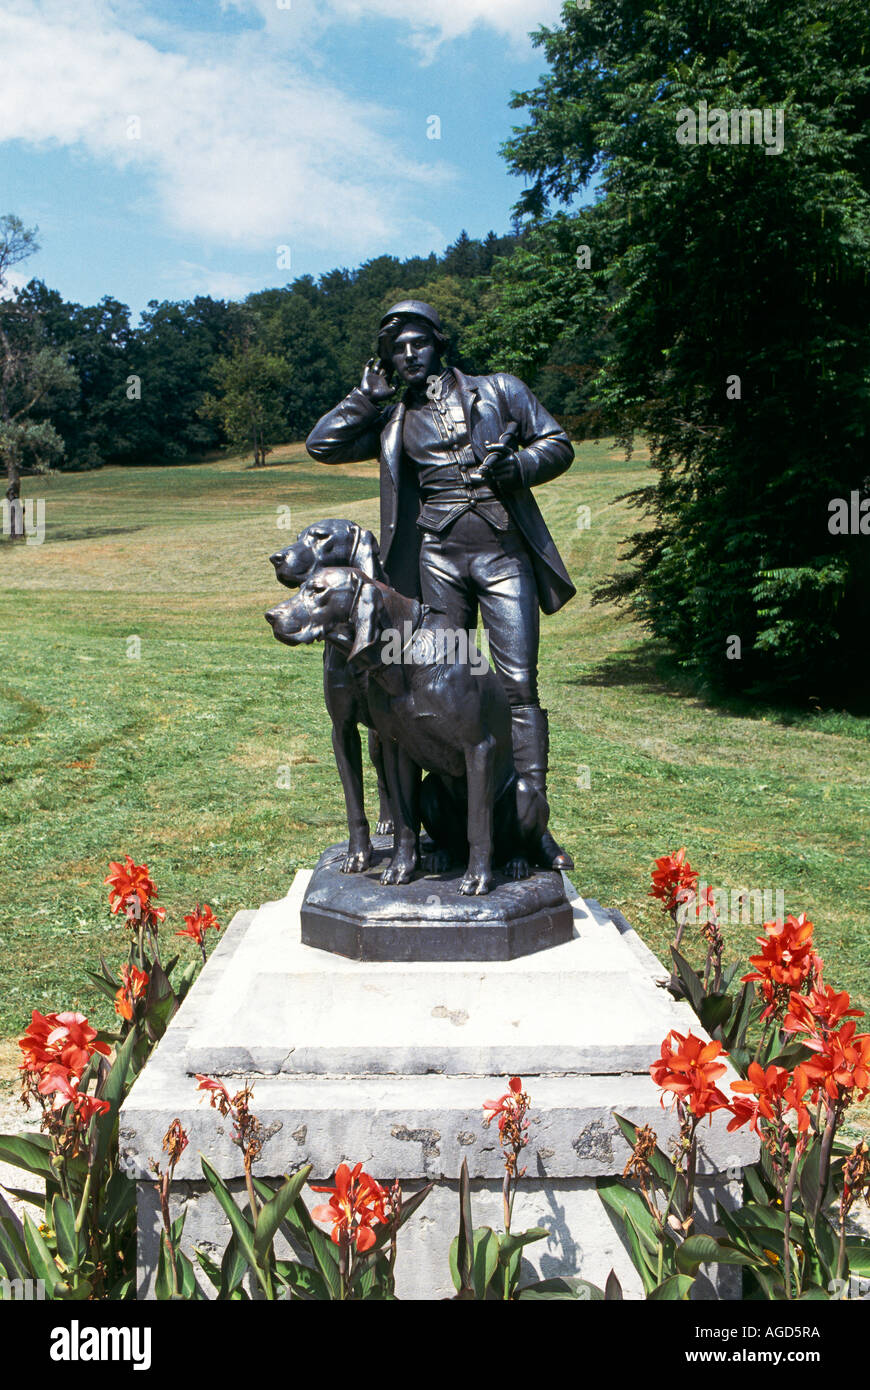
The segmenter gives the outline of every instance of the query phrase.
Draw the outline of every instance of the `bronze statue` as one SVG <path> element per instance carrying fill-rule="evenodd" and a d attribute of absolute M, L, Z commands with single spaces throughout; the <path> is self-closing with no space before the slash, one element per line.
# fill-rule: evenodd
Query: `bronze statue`
<path fill-rule="evenodd" d="M 545 799 L 549 743 L 547 713 L 539 704 L 537 681 L 540 611 L 554 613 L 576 593 L 532 493 L 532 488 L 561 475 L 574 459 L 568 436 L 522 381 L 506 373 L 474 377 L 442 363 L 447 341 L 437 310 L 420 301 L 408 300 L 395 304 L 382 319 L 378 339 L 379 357 L 366 363 L 360 386 L 317 423 L 306 442 L 310 456 L 327 464 L 381 458 L 381 562 L 390 585 L 408 598 L 419 599 L 456 631 L 474 629 L 480 613 L 493 662 L 510 706 L 513 756 L 517 774 Z M 538 859 L 550 868 L 571 869 L 574 861 L 544 829 Z M 396 392 L 395 377 L 407 387 L 401 400 L 387 404 Z"/>
<path fill-rule="evenodd" d="M 528 878 L 531 862 L 541 863 L 548 812 L 547 802 L 530 781 L 516 774 L 512 747 L 510 707 L 501 681 L 479 654 L 466 647 L 458 653 L 451 639 L 456 634 L 442 615 L 351 567 L 319 566 L 301 586 L 298 595 L 266 613 L 277 639 L 295 647 L 321 639 L 339 654 L 350 677 L 366 681 L 367 708 L 380 737 L 395 832 L 392 860 L 380 877 L 383 884 L 409 884 L 420 863 L 419 833 L 421 821 L 436 844 L 464 858 L 467 866 L 458 891 L 465 896 L 487 894 L 494 886 L 493 868 L 502 867 L 509 880 Z M 419 768 L 430 773 L 420 784 Z"/>

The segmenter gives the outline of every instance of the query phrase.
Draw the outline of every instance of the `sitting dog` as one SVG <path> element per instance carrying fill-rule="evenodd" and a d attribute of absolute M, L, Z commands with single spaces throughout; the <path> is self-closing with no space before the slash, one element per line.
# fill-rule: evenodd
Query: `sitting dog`
<path fill-rule="evenodd" d="M 368 709 L 382 742 L 386 777 L 395 821 L 393 859 L 380 880 L 385 883 L 408 883 L 419 864 L 420 819 L 436 843 L 465 850 L 468 865 L 459 890 L 466 895 L 487 893 L 493 886 L 493 863 L 505 864 L 509 878 L 528 877 L 530 859 L 538 860 L 548 816 L 547 803 L 529 782 L 517 778 L 513 761 L 510 708 L 499 678 L 475 651 L 473 658 L 454 662 L 446 657 L 452 633 L 445 618 L 352 567 L 323 567 L 302 585 L 297 596 L 265 614 L 277 639 L 293 647 L 322 640 L 342 653 L 351 672 L 368 675 Z M 418 768 L 430 771 L 420 788 Z"/>
<path fill-rule="evenodd" d="M 334 644 L 326 644 L 324 652 L 324 698 L 332 723 L 332 743 L 346 804 L 349 840 L 348 851 L 340 870 L 346 873 L 363 872 L 370 864 L 372 852 L 369 824 L 365 814 L 361 746 L 358 728 L 361 724 L 369 728 L 368 751 L 377 776 L 379 805 L 376 834 L 392 834 L 394 829 L 384 772 L 381 744 L 368 711 L 366 674 L 349 670 L 344 652 Z M 298 588 L 323 565 L 355 566 L 371 579 L 386 580 L 379 559 L 378 545 L 373 533 L 346 519 L 325 519 L 304 529 L 293 544 L 270 557 L 279 581 L 290 588 Z"/>

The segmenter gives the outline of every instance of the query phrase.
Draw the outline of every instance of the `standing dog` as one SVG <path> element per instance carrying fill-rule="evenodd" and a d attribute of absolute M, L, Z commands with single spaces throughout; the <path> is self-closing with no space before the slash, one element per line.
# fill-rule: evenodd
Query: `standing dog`
<path fill-rule="evenodd" d="M 513 763 L 510 708 L 500 680 L 476 652 L 473 660 L 450 661 L 446 651 L 454 634 L 444 618 L 354 568 L 323 567 L 301 586 L 297 597 L 266 613 L 277 639 L 293 646 L 324 640 L 343 654 L 349 671 L 368 674 L 368 708 L 383 745 L 385 770 L 395 822 L 393 859 L 381 878 L 384 883 L 408 883 L 419 864 L 419 831 L 421 818 L 435 842 L 465 849 L 468 865 L 458 891 L 467 895 L 488 893 L 493 886 L 493 863 L 503 863 L 510 878 L 528 877 L 530 859 L 541 862 L 541 839 L 547 828 L 547 803 L 530 782 L 517 777 Z M 418 768 L 430 772 L 420 788 Z"/>
<path fill-rule="evenodd" d="M 394 832 L 384 771 L 381 743 L 373 727 L 368 707 L 366 672 L 351 671 L 341 647 L 327 643 L 324 652 L 324 696 L 332 724 L 332 744 L 345 799 L 349 838 L 348 851 L 341 868 L 344 873 L 363 872 L 370 864 L 372 852 L 368 821 L 365 815 L 362 760 L 359 724 L 369 728 L 368 751 L 378 779 L 379 811 L 376 833 L 385 835 Z M 371 579 L 385 580 L 374 534 L 345 519 L 325 519 L 302 530 L 295 543 L 270 557 L 279 581 L 290 588 L 299 588 L 323 565 L 355 566 Z"/>

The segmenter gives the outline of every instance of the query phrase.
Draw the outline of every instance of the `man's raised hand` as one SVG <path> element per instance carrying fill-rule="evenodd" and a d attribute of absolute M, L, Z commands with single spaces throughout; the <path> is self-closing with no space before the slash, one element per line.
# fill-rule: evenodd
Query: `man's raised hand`
<path fill-rule="evenodd" d="M 374 358 L 370 358 L 364 368 L 360 389 L 375 403 L 383 401 L 395 394 L 396 388 L 390 385 L 386 368 L 382 362 Z"/>

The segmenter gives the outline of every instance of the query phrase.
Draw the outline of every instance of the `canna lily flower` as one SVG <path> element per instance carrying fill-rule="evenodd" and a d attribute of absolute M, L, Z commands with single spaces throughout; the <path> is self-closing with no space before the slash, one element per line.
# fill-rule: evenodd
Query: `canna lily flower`
<path fill-rule="evenodd" d="M 805 1044 L 818 1055 L 803 1064 L 808 1076 L 823 1089 L 827 1097 L 834 1102 L 847 1103 L 864 1100 L 870 1091 L 870 1034 L 855 1034 L 856 1024 L 850 1020 L 827 1038 L 809 1038 Z"/>
<path fill-rule="evenodd" d="M 58 1066 L 54 1066 L 45 1073 L 38 1086 L 39 1092 L 44 1095 L 54 1095 L 52 1110 L 59 1110 L 71 1103 L 74 1107 L 74 1115 L 84 1129 L 94 1116 L 109 1111 L 109 1102 L 89 1096 L 78 1089 L 78 1079 L 67 1071 Z"/>
<path fill-rule="evenodd" d="M 521 1098 L 523 1094 L 523 1084 L 520 1077 L 512 1077 L 509 1082 L 509 1091 L 496 1100 L 485 1100 L 483 1104 L 484 1116 L 484 1124 L 487 1128 L 493 1120 L 497 1118 L 499 1131 L 503 1133 L 508 1116 L 515 1113 L 521 1106 Z"/>
<path fill-rule="evenodd" d="M 731 1083 L 731 1089 L 737 1094 L 730 1107 L 733 1115 L 727 1126 L 729 1133 L 748 1122 L 752 1131 L 759 1135 L 759 1120 L 764 1119 L 778 1124 L 786 1111 L 795 1111 L 798 1135 L 808 1131 L 810 1120 L 809 1110 L 803 1102 L 810 1085 L 810 1079 L 804 1066 L 796 1066 L 792 1075 L 787 1068 L 771 1065 L 764 1069 L 758 1062 L 751 1062 L 748 1068 L 747 1078 Z"/>
<path fill-rule="evenodd" d="M 224 1084 L 203 1074 L 196 1074 L 196 1079 L 199 1084 L 197 1089 L 207 1093 L 211 1107 L 219 1110 L 223 1116 L 227 1116 L 232 1108 L 232 1100 Z"/>
<path fill-rule="evenodd" d="M 185 915 L 184 920 L 186 925 L 184 929 L 175 933 L 175 935 L 189 937 L 200 947 L 204 955 L 204 932 L 210 928 L 220 931 L 220 925 L 214 916 L 212 909 L 207 905 L 197 906 L 193 913 Z"/>
<path fill-rule="evenodd" d="M 685 858 L 686 852 L 684 846 L 674 854 L 664 856 L 655 860 L 655 868 L 652 874 L 652 886 L 648 895 L 661 900 L 665 911 L 673 911 L 678 904 L 686 901 L 697 892 L 698 875 Z"/>
<path fill-rule="evenodd" d="M 125 863 L 110 862 L 110 872 L 103 883 L 110 885 L 109 902 L 112 914 L 116 914 L 123 909 L 129 922 L 142 923 L 146 926 L 156 930 L 157 923 L 163 921 L 166 914 L 165 909 L 153 907 L 151 900 L 158 896 L 156 886 L 150 877 L 147 865 L 136 865 L 131 856 L 125 854 Z"/>
<path fill-rule="evenodd" d="M 670 1093 L 698 1120 L 728 1106 L 727 1098 L 714 1083 L 728 1070 L 725 1062 L 722 1044 L 717 1041 L 706 1042 L 690 1033 L 686 1037 L 672 1030 L 663 1041 L 661 1055 L 649 1068 L 653 1081 L 662 1088 L 661 1103 L 664 1107 L 664 1095 Z"/>
<path fill-rule="evenodd" d="M 850 1008 L 850 997 L 847 991 L 837 992 L 819 978 L 814 988 L 806 996 L 793 991 L 790 997 L 789 1010 L 782 1024 L 783 1031 L 790 1033 L 807 1033 L 824 1039 L 837 1029 L 843 1019 L 863 1017 L 863 1011 Z"/>
<path fill-rule="evenodd" d="M 754 971 L 741 978 L 743 982 L 756 981 L 767 1006 L 761 1016 L 763 1020 L 771 1017 L 785 1007 L 794 991 L 798 991 L 805 982 L 819 979 L 823 963 L 813 949 L 813 924 L 803 912 L 797 917 L 789 914 L 784 922 L 778 920 L 764 924 L 765 936 L 756 938 L 762 949 L 760 954 L 750 957 L 750 963 L 755 967 Z"/>
<path fill-rule="evenodd" d="M 90 1026 L 85 1015 L 73 1012 L 43 1014 L 33 1009 L 31 1022 L 26 1032 L 19 1040 L 19 1046 L 24 1054 L 20 1069 L 24 1071 L 42 1072 L 51 1067 L 57 1067 L 78 1077 L 82 1074 L 92 1055 L 97 1052 L 108 1057 L 110 1050 L 109 1044 L 97 1041 L 97 1031 Z"/>
<path fill-rule="evenodd" d="M 135 1001 L 145 996 L 149 981 L 148 973 L 126 963 L 122 972 L 122 984 L 115 996 L 115 1010 L 124 1020 L 133 1021 Z"/>
<path fill-rule="evenodd" d="M 376 1181 L 363 1171 L 361 1161 L 352 1170 L 343 1162 L 336 1171 L 334 1186 L 312 1186 L 312 1191 L 330 1193 L 330 1202 L 314 1207 L 311 1212 L 312 1220 L 332 1224 L 331 1239 L 336 1244 L 353 1243 L 358 1253 L 363 1253 L 374 1245 L 377 1238 L 373 1226 L 387 1222 L 384 1206 L 388 1194 Z"/>

